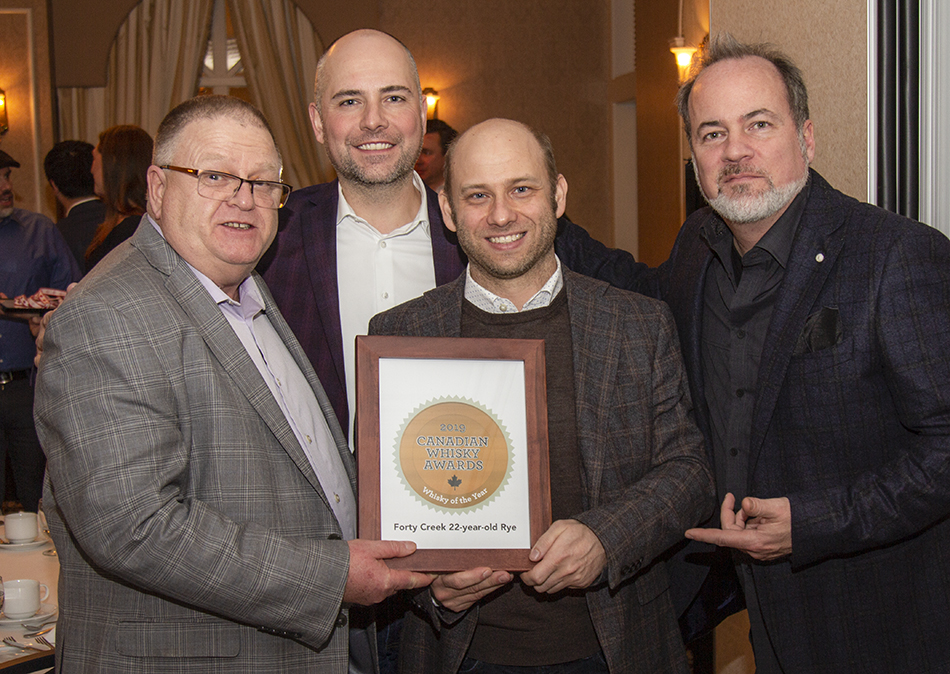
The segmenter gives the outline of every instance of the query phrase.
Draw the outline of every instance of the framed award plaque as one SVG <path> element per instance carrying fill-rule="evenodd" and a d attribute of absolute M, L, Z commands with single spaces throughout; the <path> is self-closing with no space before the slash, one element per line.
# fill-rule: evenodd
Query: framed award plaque
<path fill-rule="evenodd" d="M 479 339 L 357 336 L 357 453 L 360 539 L 413 540 L 418 548 L 410 557 L 386 560 L 391 567 L 425 571 L 455 571 L 484 566 L 518 572 L 532 567 L 527 553 L 551 522 L 544 351 L 542 340 Z"/>

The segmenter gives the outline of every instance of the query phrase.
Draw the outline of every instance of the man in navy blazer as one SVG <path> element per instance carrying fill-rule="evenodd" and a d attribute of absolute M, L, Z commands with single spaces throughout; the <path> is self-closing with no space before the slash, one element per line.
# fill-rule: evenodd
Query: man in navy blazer
<path fill-rule="evenodd" d="M 702 192 L 711 206 L 692 215 L 684 224 L 669 260 L 661 268 L 661 292 L 676 316 L 700 426 L 710 443 L 721 505 L 719 527 L 686 531 L 694 541 L 678 564 L 673 588 L 686 598 L 704 576 L 710 543 L 728 548 L 748 605 L 758 673 L 945 672 L 950 662 L 950 266 L 950 242 L 934 229 L 844 196 L 808 167 L 815 145 L 801 73 L 783 54 L 766 45 L 743 45 L 726 36 L 713 41 L 697 74 L 680 89 L 679 101 Z M 687 619 L 721 609 L 722 579 L 710 574 Z"/>

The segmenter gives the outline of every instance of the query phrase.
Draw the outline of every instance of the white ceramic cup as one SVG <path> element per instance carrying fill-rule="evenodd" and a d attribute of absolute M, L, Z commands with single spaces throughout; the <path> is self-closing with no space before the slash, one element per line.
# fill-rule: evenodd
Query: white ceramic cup
<path fill-rule="evenodd" d="M 18 579 L 3 581 L 3 612 L 6 618 L 18 620 L 32 617 L 39 610 L 41 602 L 46 600 L 49 596 L 49 590 L 48 586 L 31 579 Z M 43 591 L 41 596 L 41 587 Z"/>
<path fill-rule="evenodd" d="M 37 514 L 29 512 L 19 512 L 6 515 L 4 518 L 5 534 L 7 539 L 12 543 L 23 543 L 30 542 L 36 539 L 38 535 L 37 518 Z"/>

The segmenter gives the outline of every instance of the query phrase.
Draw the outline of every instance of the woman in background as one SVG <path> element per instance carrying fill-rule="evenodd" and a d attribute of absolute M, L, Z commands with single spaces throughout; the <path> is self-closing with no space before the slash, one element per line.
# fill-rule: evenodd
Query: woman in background
<path fill-rule="evenodd" d="M 106 218 L 99 226 L 85 254 L 87 270 L 92 268 L 110 251 L 134 233 L 146 208 L 147 171 L 152 159 L 153 140 L 145 130 L 137 126 L 120 125 L 109 128 L 100 134 L 98 146 L 94 149 L 92 169 L 95 185 L 95 192 L 106 206 Z"/>

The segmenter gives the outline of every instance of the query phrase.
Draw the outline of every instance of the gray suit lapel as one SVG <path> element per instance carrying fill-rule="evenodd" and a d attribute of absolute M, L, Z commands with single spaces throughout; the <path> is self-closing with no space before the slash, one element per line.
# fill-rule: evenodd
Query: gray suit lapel
<path fill-rule="evenodd" d="M 133 238 L 133 243 L 156 269 L 166 275 L 165 285 L 171 295 L 189 317 L 208 348 L 219 362 L 223 373 L 230 379 L 270 429 L 301 472 L 329 506 L 315 473 L 280 408 L 244 347 L 217 305 L 186 264 L 158 233 L 148 224 L 143 224 Z M 267 298 L 273 307 L 273 302 L 268 293 Z"/>

